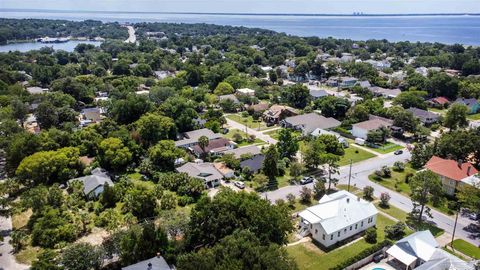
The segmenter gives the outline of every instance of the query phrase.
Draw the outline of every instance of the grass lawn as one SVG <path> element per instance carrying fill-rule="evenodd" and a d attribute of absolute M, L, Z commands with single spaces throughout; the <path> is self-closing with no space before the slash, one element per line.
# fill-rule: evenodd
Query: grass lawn
<path fill-rule="evenodd" d="M 467 119 L 472 120 L 480 120 L 480 113 L 475 114 L 467 115 Z"/>
<path fill-rule="evenodd" d="M 398 172 L 391 170 L 392 174 L 390 178 L 380 178 L 374 174 L 369 175 L 369 179 L 374 182 L 379 184 L 391 190 L 393 190 L 406 196 L 410 196 L 411 192 L 410 187 L 406 181 L 406 177 L 408 173 L 415 174 L 416 170 L 412 168 L 407 164 L 404 171 Z M 438 206 L 433 206 L 432 203 L 426 204 L 431 208 L 435 209 L 445 214 L 449 215 L 453 215 L 453 213 L 447 206 L 448 202 L 446 199 L 443 204 Z"/>
<path fill-rule="evenodd" d="M 355 163 L 375 157 L 375 155 L 362 149 L 352 146 L 349 147 L 344 149 L 345 151 L 345 155 L 341 157 L 340 161 L 338 162 L 339 166 L 344 166 L 350 164 L 350 159 L 354 163 Z"/>
<path fill-rule="evenodd" d="M 323 251 L 312 243 L 304 243 L 293 246 L 287 247 L 287 251 L 295 260 L 300 270 L 327 270 L 337 265 L 343 261 L 354 256 L 355 256 L 365 249 L 370 247 L 373 245 L 368 243 L 363 239 L 361 239 L 352 244 L 342 248 L 338 248 L 327 252 Z M 385 237 L 384 233 L 384 229 L 386 226 L 394 224 L 395 222 L 382 215 L 377 215 L 377 241 L 379 242 L 383 241 Z"/>
<path fill-rule="evenodd" d="M 381 154 L 385 154 L 393 152 L 397 150 L 403 149 L 404 147 L 400 145 L 395 144 L 390 142 L 388 142 L 379 147 L 380 148 L 375 148 L 369 147 L 365 145 L 367 147 L 371 149 L 376 152 L 380 153 Z"/>
<path fill-rule="evenodd" d="M 453 247 L 455 250 L 460 252 L 472 258 L 476 259 L 480 259 L 480 248 L 462 239 L 457 239 L 453 241 Z"/>
<path fill-rule="evenodd" d="M 228 133 L 224 135 L 227 139 L 229 139 L 233 141 L 234 134 L 239 134 L 245 139 L 241 142 L 236 144 L 239 147 L 255 144 L 264 144 L 266 143 L 262 140 L 258 138 L 257 138 L 252 142 L 248 142 L 246 138 L 247 138 L 246 133 L 243 131 L 236 129 L 230 129 Z"/>
<path fill-rule="evenodd" d="M 267 135 L 268 135 L 272 138 L 276 140 L 280 139 L 279 138 L 279 133 L 282 128 L 274 130 L 265 132 L 263 133 Z M 303 134 L 301 132 L 296 130 L 292 130 L 292 136 L 295 137 L 299 137 Z"/>
<path fill-rule="evenodd" d="M 256 120 L 258 121 L 253 120 L 252 116 L 244 117 L 238 114 L 233 114 L 231 115 L 230 115 L 225 116 L 229 119 L 244 125 L 246 124 L 249 128 L 257 130 L 265 130 L 273 128 L 273 126 L 271 127 L 267 127 L 266 123 L 261 120 Z"/>
<path fill-rule="evenodd" d="M 447 111 L 447 109 L 430 108 L 429 108 L 428 107 L 428 111 L 429 111 L 440 114 L 441 115 L 445 115 Z"/>
<path fill-rule="evenodd" d="M 40 247 L 36 247 L 28 246 L 24 249 L 23 249 L 16 254 L 15 255 L 16 260 L 20 263 L 23 264 L 31 265 L 33 261 L 35 261 L 37 257 L 42 250 Z"/>
<path fill-rule="evenodd" d="M 379 210 L 401 221 L 405 222 L 407 218 L 407 213 L 396 207 L 391 205 L 385 208 L 380 206 L 380 202 L 376 202 L 375 205 L 377 208 Z"/>
<path fill-rule="evenodd" d="M 26 211 L 16 214 L 15 213 L 12 217 L 12 226 L 14 230 L 17 230 L 22 228 L 26 226 L 32 214 L 32 210 L 30 209 L 26 210 Z"/>
<path fill-rule="evenodd" d="M 391 170 L 391 178 L 381 178 L 375 175 L 375 173 L 368 176 L 370 180 L 379 184 L 387 188 L 395 191 L 407 196 L 411 193 L 410 186 L 405 182 L 407 174 L 412 173 L 410 174 L 415 174 L 416 171 L 407 165 L 403 171 L 399 172 Z"/>
<path fill-rule="evenodd" d="M 287 169 L 284 175 L 276 178 L 278 184 L 278 188 L 284 187 L 290 185 L 289 180 L 292 178 L 289 173 L 289 169 Z"/>

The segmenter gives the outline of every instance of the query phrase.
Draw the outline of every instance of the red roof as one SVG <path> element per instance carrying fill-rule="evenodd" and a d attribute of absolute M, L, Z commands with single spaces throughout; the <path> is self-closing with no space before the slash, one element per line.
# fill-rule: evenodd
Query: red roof
<path fill-rule="evenodd" d="M 478 173 L 477 169 L 475 169 L 471 163 L 465 162 L 460 165 L 457 161 L 453 160 L 443 159 L 437 156 L 432 156 L 432 158 L 426 163 L 425 168 L 428 169 L 437 174 L 453 180 L 460 181 L 467 177 Z"/>
<path fill-rule="evenodd" d="M 435 97 L 437 98 L 433 98 L 430 100 L 434 102 L 442 105 L 447 104 L 450 102 L 446 97 Z"/>

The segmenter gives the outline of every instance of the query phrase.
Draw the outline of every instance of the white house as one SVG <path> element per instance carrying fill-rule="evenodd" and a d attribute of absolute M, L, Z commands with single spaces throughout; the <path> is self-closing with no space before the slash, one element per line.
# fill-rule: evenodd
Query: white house
<path fill-rule="evenodd" d="M 400 240 L 386 251 L 389 257 L 389 260 L 394 260 L 405 266 L 405 269 L 426 270 L 448 270 L 452 269 L 471 270 L 475 269 L 472 263 L 468 263 L 445 251 L 441 248 L 429 230 L 425 230 L 414 233 Z"/>
<path fill-rule="evenodd" d="M 319 202 L 319 204 L 306 209 L 298 214 L 301 218 L 300 224 L 302 233 L 311 235 L 312 239 L 324 246 L 327 247 L 358 234 L 371 227 L 375 226 L 378 211 L 373 204 L 362 199 L 346 191 L 339 191 L 329 195 L 324 195 Z"/>
<path fill-rule="evenodd" d="M 215 167 L 212 163 L 194 163 L 190 162 L 181 166 L 176 169 L 179 173 L 187 173 L 191 177 L 201 179 L 203 180 L 207 188 L 213 188 L 220 185 L 221 179 L 225 178 Z"/>
<path fill-rule="evenodd" d="M 373 119 L 358 123 L 352 125 L 352 130 L 351 132 L 354 137 L 366 140 L 369 132 L 384 127 L 390 128 L 393 124 L 392 121 L 388 121 L 388 119 L 375 118 Z"/>
<path fill-rule="evenodd" d="M 237 94 L 240 94 L 250 96 L 254 96 L 255 94 L 255 90 L 247 88 L 236 89 Z"/>

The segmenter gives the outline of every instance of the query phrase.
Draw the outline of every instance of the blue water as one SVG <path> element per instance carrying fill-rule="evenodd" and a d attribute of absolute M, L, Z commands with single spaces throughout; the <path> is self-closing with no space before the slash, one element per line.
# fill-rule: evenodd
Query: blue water
<path fill-rule="evenodd" d="M 22 52 L 26 52 L 32 50 L 37 50 L 43 47 L 51 47 L 55 50 L 63 50 L 68 52 L 72 52 L 78 44 L 83 43 L 88 44 L 92 44 L 98 46 L 102 43 L 98 41 L 84 41 L 73 40 L 63 43 L 51 43 L 47 44 L 38 42 L 33 42 L 13 43 L 5 45 L 0 45 L 0 52 L 18 51 Z"/>
<path fill-rule="evenodd" d="M 396 16 L 370 17 L 348 16 L 343 17 L 313 16 L 298 16 L 244 15 L 182 14 L 140 13 L 83 12 L 35 11 L 10 11 L 0 10 L 0 17 L 17 18 L 40 18 L 78 20 L 93 19 L 105 21 L 134 22 L 210 23 L 214 24 L 265 28 L 294 35 L 345 38 L 356 40 L 381 39 L 386 39 L 390 41 L 407 41 L 438 42 L 450 44 L 459 43 L 470 45 L 480 45 L 480 16 Z"/>

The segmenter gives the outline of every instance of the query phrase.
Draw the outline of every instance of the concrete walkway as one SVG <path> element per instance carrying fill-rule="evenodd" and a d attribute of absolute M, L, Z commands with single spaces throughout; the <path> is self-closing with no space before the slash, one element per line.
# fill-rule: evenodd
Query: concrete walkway
<path fill-rule="evenodd" d="M 13 247 L 9 244 L 10 238 L 11 240 L 10 234 L 12 230 L 12 222 L 10 217 L 6 218 L 4 217 L 0 217 L 0 234 L 4 237 L 3 242 L 0 243 L 0 270 L 21 270 L 28 269 L 29 266 L 17 263 L 13 254 Z"/>

